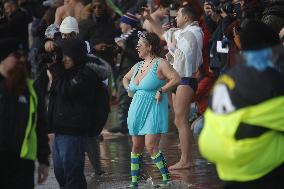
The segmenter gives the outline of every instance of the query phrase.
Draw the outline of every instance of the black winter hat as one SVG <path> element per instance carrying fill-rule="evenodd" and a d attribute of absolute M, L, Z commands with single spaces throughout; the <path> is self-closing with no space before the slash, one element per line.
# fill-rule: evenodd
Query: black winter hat
<path fill-rule="evenodd" d="M 242 49 L 245 50 L 257 50 L 274 46 L 278 44 L 279 44 L 279 38 L 275 31 L 271 28 L 265 24 L 259 21 L 253 20 L 249 20 L 244 26 L 240 35 L 241 45 Z"/>
<path fill-rule="evenodd" d="M 6 39 L 1 39 L 0 42 L 0 61 L 4 60 L 9 54 L 16 51 L 21 50 L 20 46 L 20 42 L 19 44 L 18 41 L 14 38 L 4 38 Z"/>
<path fill-rule="evenodd" d="M 87 61 L 87 50 L 86 43 L 83 41 L 79 39 L 62 39 L 62 40 L 58 42 L 58 44 L 62 51 L 62 54 L 65 55 L 69 56 L 74 62 L 74 64 L 78 66 L 81 65 L 85 64 Z"/>

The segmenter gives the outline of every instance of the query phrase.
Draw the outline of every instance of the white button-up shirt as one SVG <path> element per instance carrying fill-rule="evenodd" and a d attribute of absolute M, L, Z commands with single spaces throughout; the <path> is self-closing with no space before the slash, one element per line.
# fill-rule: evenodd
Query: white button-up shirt
<path fill-rule="evenodd" d="M 197 22 L 193 22 L 182 29 L 171 29 L 165 32 L 164 35 L 169 49 L 169 53 L 173 56 L 173 60 L 171 62 L 173 65 L 174 69 L 178 72 L 181 77 L 192 77 L 193 74 L 197 72 L 198 68 L 203 62 L 202 56 L 203 38 L 203 33 Z M 174 38 L 176 41 L 176 46 L 171 48 L 171 44 Z"/>

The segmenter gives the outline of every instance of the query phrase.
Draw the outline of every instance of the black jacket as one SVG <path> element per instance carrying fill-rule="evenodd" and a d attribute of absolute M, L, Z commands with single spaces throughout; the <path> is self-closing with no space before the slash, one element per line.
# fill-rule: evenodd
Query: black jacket
<path fill-rule="evenodd" d="M 79 22 L 79 31 L 80 38 L 84 40 L 85 41 L 89 41 L 92 48 L 96 45 L 102 43 L 108 44 L 110 46 L 104 51 L 97 51 L 96 54 L 97 55 L 105 60 L 111 64 L 113 63 L 114 54 L 113 50 L 113 46 L 115 45 L 114 41 L 115 33 L 115 26 L 113 21 L 111 17 L 107 15 L 100 17 L 96 20 L 91 19 L 93 18 L 86 19 Z M 94 49 L 91 50 L 94 51 Z"/>
<path fill-rule="evenodd" d="M 32 18 L 28 13 L 23 10 L 19 9 L 18 9 L 8 18 L 7 22 L 1 24 L 0 27 L 0 38 L 4 38 L 11 37 L 15 38 L 22 44 L 24 49 L 27 50 L 28 50 L 28 25 L 31 21 L 32 23 Z"/>
<path fill-rule="evenodd" d="M 49 67 L 49 69 L 52 75 L 53 79 L 50 91 L 48 111 L 48 121 L 52 131 L 56 133 L 71 135 L 82 136 L 87 136 L 90 128 L 92 119 L 91 114 L 91 109 L 94 104 L 95 91 L 96 85 L 99 85 L 101 83 L 97 75 L 88 67 L 83 65 L 80 67 L 74 67 L 69 70 L 65 70 L 62 64 L 57 63 Z"/>
<path fill-rule="evenodd" d="M 29 108 L 29 99 L 30 95 L 27 86 L 23 94 L 19 96 L 13 95 L 7 92 L 6 87 L 2 84 L 4 84 L 5 79 L 0 73 L 0 153 L 12 157 L 20 157 L 20 153 L 25 134 L 25 131 L 28 124 Z M 37 128 L 36 126 L 37 140 L 37 158 L 39 162 L 44 164 L 49 165 L 48 158 L 50 151 L 48 143 L 47 128 L 46 121 L 46 117 L 43 100 L 38 94 Z"/>

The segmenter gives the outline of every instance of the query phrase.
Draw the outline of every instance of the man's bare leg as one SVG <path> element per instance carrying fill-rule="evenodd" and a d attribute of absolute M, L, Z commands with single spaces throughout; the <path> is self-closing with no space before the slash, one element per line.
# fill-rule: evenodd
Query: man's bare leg
<path fill-rule="evenodd" d="M 189 117 L 190 105 L 194 95 L 194 92 L 191 87 L 190 87 L 186 85 L 180 85 L 178 87 L 175 95 L 173 95 L 173 101 L 175 116 L 175 125 L 176 125 L 178 129 L 180 142 L 181 152 L 181 157 L 178 163 L 175 164 L 169 167 L 170 170 L 179 169 L 186 169 L 190 167 L 192 160 L 191 152 L 192 148 L 193 140 L 193 136 L 190 129 L 189 124 Z"/>

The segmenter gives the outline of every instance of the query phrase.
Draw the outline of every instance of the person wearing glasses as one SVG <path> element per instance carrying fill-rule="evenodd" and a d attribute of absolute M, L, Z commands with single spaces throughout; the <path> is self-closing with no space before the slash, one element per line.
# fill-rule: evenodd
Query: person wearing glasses
<path fill-rule="evenodd" d="M 127 121 L 129 133 L 132 137 L 133 147 L 132 145 L 131 160 L 131 187 L 136 188 L 138 185 L 138 176 L 140 168 L 142 153 L 145 147 L 156 165 L 159 169 L 162 176 L 163 185 L 167 185 L 169 182 L 169 173 L 164 155 L 162 153 L 159 149 L 159 143 L 161 138 L 161 134 L 168 133 L 168 103 L 167 92 L 169 92 L 180 83 L 180 78 L 178 74 L 166 60 L 160 57 L 162 50 L 160 44 L 160 39 L 155 33 L 146 33 L 138 32 L 139 39 L 137 47 L 138 55 L 143 60 L 134 65 L 130 71 L 123 77 L 123 84 L 132 100 L 131 104 L 129 108 Z"/>
<path fill-rule="evenodd" d="M 48 169 L 49 163 L 48 158 L 50 151 L 48 143 L 47 128 L 44 105 L 43 100 L 33 85 L 33 81 L 28 78 L 25 59 L 19 48 L 19 44 L 16 39 L 12 38 L 0 39 L 0 125 L 0 188 L 9 188 L 14 189 L 19 188 L 34 189 L 34 183 L 35 160 L 39 161 L 37 183 L 42 184 L 46 179 L 48 175 Z"/>

